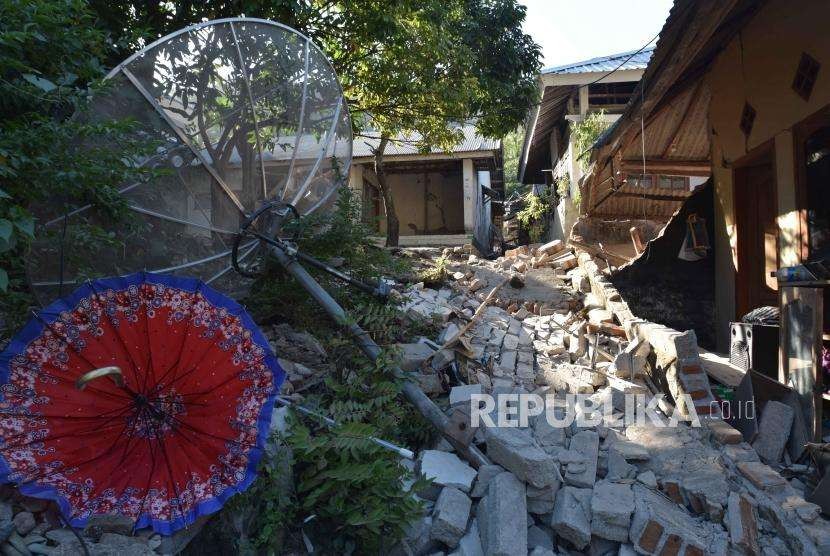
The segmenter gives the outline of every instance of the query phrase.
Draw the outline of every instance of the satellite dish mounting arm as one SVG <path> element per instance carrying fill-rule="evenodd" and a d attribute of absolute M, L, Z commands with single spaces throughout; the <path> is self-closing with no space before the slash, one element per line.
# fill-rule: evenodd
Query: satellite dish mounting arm
<path fill-rule="evenodd" d="M 246 220 L 235 240 L 233 255 L 233 266 L 238 269 L 237 252 L 243 236 L 255 237 L 267 245 L 270 253 L 324 309 L 336 323 L 347 330 L 367 357 L 374 361 L 381 355 L 381 349 L 368 333 L 352 320 L 337 302 L 298 261 L 309 263 L 368 292 L 378 294 L 380 289 L 360 282 L 297 250 L 293 243 L 278 237 L 277 233 L 287 218 L 297 216 L 293 206 L 280 202 L 272 201 L 265 204 Z M 474 431 L 467 415 L 448 417 L 419 387 L 403 370 L 396 366 L 391 369 L 392 373 L 403 380 L 402 393 L 430 423 L 476 468 L 490 463 L 486 456 L 471 442 Z"/>
<path fill-rule="evenodd" d="M 388 296 L 391 290 L 388 284 L 382 280 L 378 281 L 376 285 L 367 284 L 315 258 L 300 251 L 296 245 L 296 236 L 289 240 L 279 237 L 277 233 L 288 219 L 299 220 L 299 214 L 293 205 L 276 201 L 267 202 L 243 222 L 239 232 L 235 238 L 232 251 L 232 263 L 235 270 L 245 276 L 252 277 L 256 275 L 244 269 L 239 262 L 241 244 L 243 238 L 255 238 L 273 248 L 277 248 L 291 258 L 298 259 L 343 281 L 370 295 L 374 295 L 385 300 Z M 265 228 L 259 232 L 257 227 Z"/>

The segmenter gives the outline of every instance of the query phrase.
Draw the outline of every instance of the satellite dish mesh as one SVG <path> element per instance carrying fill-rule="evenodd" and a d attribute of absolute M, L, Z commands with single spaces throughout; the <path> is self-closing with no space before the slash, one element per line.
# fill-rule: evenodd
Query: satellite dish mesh
<path fill-rule="evenodd" d="M 144 270 L 194 276 L 219 287 L 230 278 L 232 240 L 244 220 L 267 199 L 293 204 L 302 216 L 326 206 L 348 173 L 352 148 L 351 120 L 334 70 L 322 52 L 304 36 L 289 27 L 265 20 L 238 18 L 203 23 L 166 36 L 123 62 L 108 75 L 109 87 L 95 99 L 89 117 L 94 121 L 132 119 L 136 138 L 154 145 L 154 154 L 135 162 L 153 170 L 150 180 L 119 185 L 130 211 L 130 218 L 113 224 L 91 207 L 69 207 L 56 202 L 37 211 L 42 230 L 28 260 L 28 276 L 41 301 L 54 299 L 65 284 L 71 287 L 91 277 L 119 275 Z M 92 250 L 83 239 L 92 225 L 106 231 L 116 239 L 112 246 Z M 243 243 L 240 258 L 254 257 L 259 241 Z"/>

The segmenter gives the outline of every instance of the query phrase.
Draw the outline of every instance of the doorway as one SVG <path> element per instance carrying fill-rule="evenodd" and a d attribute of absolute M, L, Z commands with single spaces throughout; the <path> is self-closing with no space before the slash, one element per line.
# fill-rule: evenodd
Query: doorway
<path fill-rule="evenodd" d="M 778 269 L 777 193 L 772 149 L 765 149 L 734 170 L 734 193 L 738 270 L 736 276 L 736 320 L 757 307 L 779 305 L 777 280 L 769 274 Z"/>

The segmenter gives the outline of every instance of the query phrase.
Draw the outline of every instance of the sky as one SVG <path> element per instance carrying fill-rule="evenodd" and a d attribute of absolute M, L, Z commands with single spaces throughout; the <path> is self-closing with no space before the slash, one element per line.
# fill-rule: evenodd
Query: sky
<path fill-rule="evenodd" d="M 660 31 L 672 5 L 672 0 L 518 0 L 528 8 L 524 29 L 542 47 L 543 67 L 557 66 L 601 56 L 639 49 Z"/>

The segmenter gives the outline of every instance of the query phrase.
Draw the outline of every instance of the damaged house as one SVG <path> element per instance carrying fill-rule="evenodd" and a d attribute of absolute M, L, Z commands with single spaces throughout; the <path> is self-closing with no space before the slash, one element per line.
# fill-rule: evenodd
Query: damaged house
<path fill-rule="evenodd" d="M 579 186 L 588 152 L 579 152 L 573 125 L 585 120 L 587 114 L 602 113 L 601 118 L 609 124 L 616 121 L 625 110 L 652 55 L 653 47 L 640 50 L 600 57 L 543 70 L 540 76 L 541 103 L 529 114 L 519 165 L 519 180 L 526 184 L 547 184 L 557 191 L 559 200 L 552 222 L 551 239 L 567 239 L 580 213 L 581 197 Z M 629 183 L 618 197 L 606 203 L 597 216 L 628 214 L 629 218 L 649 219 L 639 225 L 646 239 L 650 239 L 689 194 L 693 187 L 706 180 L 687 170 L 669 172 L 653 168 L 644 174 L 641 167 L 632 169 L 627 178 Z M 632 257 L 636 255 L 627 238 L 629 232 L 627 228 L 612 250 Z M 646 199 L 642 198 L 642 188 L 651 188 Z"/>
<path fill-rule="evenodd" d="M 423 153 L 417 137 L 399 137 L 387 144 L 384 156 L 384 166 L 400 225 L 400 246 L 454 246 L 469 243 L 471 234 L 488 236 L 494 218 L 501 214 L 501 206 L 490 201 L 503 199 L 502 148 L 500 140 L 488 139 L 478 134 L 472 124 L 461 127 L 463 138 L 449 153 L 436 149 Z M 374 152 L 379 143 L 379 137 L 356 138 L 353 148 L 353 156 L 348 185 L 362 197 L 364 219 L 376 224 L 379 236 L 386 233 L 386 220 L 383 199 L 374 169 Z"/>
<path fill-rule="evenodd" d="M 830 311 L 824 294 L 829 283 L 826 268 L 830 231 L 830 77 L 824 67 L 830 60 L 830 39 L 823 24 L 830 18 L 830 4 L 819 2 L 792 3 L 779 0 L 756 2 L 734 0 L 722 2 L 675 2 L 642 80 L 625 111 L 592 150 L 590 170 L 583 179 L 582 221 L 597 218 L 620 221 L 632 218 L 631 173 L 711 176 L 706 186 L 692 194 L 639 259 L 612 274 L 611 278 L 640 317 L 673 321 L 674 328 L 694 328 L 703 344 L 731 354 L 731 365 L 708 364 L 706 371 L 717 381 L 733 390 L 738 399 L 753 399 L 763 407 L 773 399 L 794 409 L 793 427 L 785 426 L 790 456 L 796 462 L 808 442 L 828 439 L 823 414 L 830 398 L 825 381 L 829 366 Z M 823 481 L 813 496 L 826 510 L 830 505 L 830 482 Z M 658 196 L 653 184 L 636 183 L 643 200 Z M 601 229 L 592 242 L 612 244 L 614 236 Z M 755 420 L 735 425 L 751 438 Z M 811 270 L 795 274 L 801 264 Z"/>

